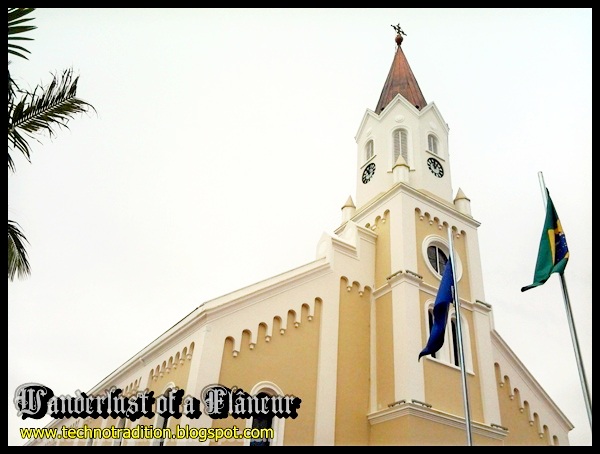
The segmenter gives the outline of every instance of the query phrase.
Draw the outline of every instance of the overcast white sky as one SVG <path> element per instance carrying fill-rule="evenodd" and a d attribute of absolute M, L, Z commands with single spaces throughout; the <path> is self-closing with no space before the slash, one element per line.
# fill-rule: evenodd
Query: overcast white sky
<path fill-rule="evenodd" d="M 473 217 L 481 222 L 479 234 L 486 300 L 493 305 L 496 329 L 572 423 L 571 445 L 591 445 L 592 440 L 558 276 L 554 274 L 544 286 L 522 293 L 519 288 L 532 282 L 544 212 L 537 172 L 542 171 L 565 230 L 571 255 L 565 274 L 589 387 L 592 383 L 592 171 L 592 9 L 186 9 L 36 9 L 29 61 L 12 58 L 11 73 L 24 88 L 51 81 L 51 73 L 72 67 L 80 77 L 78 96 L 93 104 L 99 113 L 77 117 L 54 138 L 33 144 L 32 164 L 16 155 L 17 172 L 8 176 L 8 218 L 19 222 L 30 243 L 31 277 L 8 283 L 8 445 L 21 444 L 18 428 L 40 425 L 19 419 L 12 401 L 16 387 L 27 382 L 40 382 L 62 395 L 87 390 L 205 301 L 313 260 L 322 231 L 332 232 L 341 222 L 341 205 L 355 192 L 356 132 L 366 109 L 374 109 L 395 53 L 393 24 L 400 23 L 406 34 L 403 49 L 428 103 L 435 102 L 450 127 L 450 154 L 454 194 L 460 187 L 471 200 Z"/>

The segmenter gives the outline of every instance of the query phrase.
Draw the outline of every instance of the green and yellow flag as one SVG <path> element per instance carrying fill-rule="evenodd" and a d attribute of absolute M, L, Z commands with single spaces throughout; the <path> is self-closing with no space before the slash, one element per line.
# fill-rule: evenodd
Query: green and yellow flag
<path fill-rule="evenodd" d="M 546 189 L 547 199 L 545 222 L 540 242 L 533 283 L 532 284 L 521 288 L 522 292 L 541 285 L 545 283 L 553 273 L 563 274 L 569 257 L 569 252 L 564 232 L 549 193 L 548 189 Z"/>

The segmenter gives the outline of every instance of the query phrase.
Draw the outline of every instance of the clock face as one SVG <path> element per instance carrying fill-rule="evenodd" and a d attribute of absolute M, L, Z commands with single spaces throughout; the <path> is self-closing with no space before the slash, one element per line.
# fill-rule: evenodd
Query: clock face
<path fill-rule="evenodd" d="M 375 163 L 370 163 L 364 170 L 362 176 L 362 182 L 365 184 L 369 182 L 373 176 L 376 168 Z"/>
<path fill-rule="evenodd" d="M 444 171 L 442 166 L 440 162 L 434 158 L 431 157 L 427 159 L 427 165 L 430 170 L 435 176 L 440 178 L 444 176 Z"/>

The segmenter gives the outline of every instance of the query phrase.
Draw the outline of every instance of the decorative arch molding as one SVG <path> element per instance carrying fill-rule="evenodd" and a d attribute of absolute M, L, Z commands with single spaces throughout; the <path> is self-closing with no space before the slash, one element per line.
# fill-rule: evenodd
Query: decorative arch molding
<path fill-rule="evenodd" d="M 385 224 L 389 216 L 390 213 L 390 209 L 386 209 L 383 214 L 384 215 L 377 215 L 373 223 L 369 222 L 365 224 L 365 228 L 369 229 L 375 232 L 377 229 L 379 224 Z"/>
<path fill-rule="evenodd" d="M 531 408 L 529 402 L 526 400 L 524 400 L 523 405 L 525 414 L 526 414 L 530 426 L 533 426 L 533 416 L 531 412 Z"/>
<path fill-rule="evenodd" d="M 540 438 L 545 438 L 548 445 L 551 445 L 552 443 L 552 438 L 550 434 L 548 426 L 544 424 L 542 428 L 542 432 L 538 435 L 540 435 Z"/>
<path fill-rule="evenodd" d="M 520 392 L 518 388 L 514 388 L 513 392 L 514 400 L 518 403 L 519 407 L 519 410 L 522 414 L 524 411 L 524 406 L 521 397 Z"/>
<path fill-rule="evenodd" d="M 426 222 L 430 225 L 436 225 L 439 231 L 446 229 L 450 226 L 451 230 L 456 240 L 462 236 L 466 235 L 466 231 L 462 228 L 458 226 L 451 224 L 446 221 L 442 219 L 442 214 L 433 212 L 429 207 L 428 210 L 423 210 L 418 207 L 414 209 L 417 216 L 420 221 Z"/>
<path fill-rule="evenodd" d="M 183 365 L 187 361 L 191 361 L 196 343 L 192 342 L 188 345 L 182 348 L 182 350 L 175 353 L 175 355 L 171 355 L 161 363 L 156 365 L 153 369 L 150 370 L 149 375 L 148 382 L 155 381 L 167 375 L 172 371 Z"/>
<path fill-rule="evenodd" d="M 534 412 L 533 415 L 533 421 L 534 421 L 533 425 L 535 428 L 541 439 L 543 437 L 542 426 L 540 419 L 540 418 L 537 412 Z"/>
<path fill-rule="evenodd" d="M 529 426 L 534 427 L 537 433 L 540 438 L 546 438 L 548 445 L 558 444 L 558 437 L 550 432 L 548 425 L 543 422 L 539 414 L 531 408 L 531 404 L 530 403 L 523 394 L 522 390 L 516 387 L 511 386 L 511 379 L 507 374 L 503 374 L 500 366 L 498 362 L 494 362 L 494 366 L 496 373 L 496 377 L 499 388 L 508 388 L 505 395 L 511 400 L 516 400 L 519 407 L 519 412 L 524 413 L 527 417 L 529 424 Z"/>
<path fill-rule="evenodd" d="M 259 342 L 263 342 L 270 343 L 274 336 L 284 336 L 289 329 L 300 329 L 303 323 L 309 323 L 313 321 L 315 316 L 315 306 L 322 303 L 322 299 L 318 297 L 309 303 L 305 302 L 301 304 L 296 308 L 290 308 L 286 312 L 275 315 L 270 322 L 262 321 L 253 328 L 245 328 L 237 335 L 229 335 L 225 338 L 224 343 L 225 351 L 231 351 L 233 357 L 237 357 L 246 347 L 249 350 L 254 350 Z"/>
<path fill-rule="evenodd" d="M 139 388 L 141 381 L 141 377 L 138 378 L 128 384 L 119 386 L 120 389 L 122 389 L 122 393 L 121 394 L 125 397 L 129 397 L 136 394 Z"/>
<path fill-rule="evenodd" d="M 346 276 L 341 276 L 340 278 L 344 286 L 348 292 L 352 292 L 355 288 L 361 298 L 366 292 L 372 293 L 373 290 L 371 286 L 367 285 L 361 287 L 361 283 L 357 281 L 353 281 L 350 284 L 350 279 Z"/>

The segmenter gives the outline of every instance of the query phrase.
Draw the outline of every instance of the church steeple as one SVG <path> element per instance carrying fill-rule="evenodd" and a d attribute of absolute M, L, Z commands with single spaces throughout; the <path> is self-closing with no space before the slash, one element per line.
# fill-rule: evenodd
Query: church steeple
<path fill-rule="evenodd" d="M 417 190 L 426 192 L 449 204 L 453 204 L 448 141 L 449 128 L 434 102 L 427 103 L 420 89 L 416 79 L 401 48 L 404 33 L 399 25 L 392 26 L 396 32 L 395 39 L 397 46 L 393 61 L 383 88 L 375 112 L 368 108 L 355 136 L 358 147 L 356 204 L 358 210 L 366 203 L 392 189 L 400 182 Z M 463 199 L 460 204 L 465 205 Z"/>
<path fill-rule="evenodd" d="M 375 110 L 377 114 L 381 113 L 397 94 L 400 94 L 415 107 L 420 110 L 427 105 L 426 101 L 401 47 L 404 33 L 399 25 L 393 26 L 397 33 L 395 40 L 397 46 L 394 58 Z"/>

